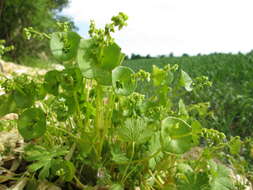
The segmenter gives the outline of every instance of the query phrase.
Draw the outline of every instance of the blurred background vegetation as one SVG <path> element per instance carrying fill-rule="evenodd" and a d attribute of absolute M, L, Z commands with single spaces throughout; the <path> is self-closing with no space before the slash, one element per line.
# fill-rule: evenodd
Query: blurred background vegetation
<path fill-rule="evenodd" d="M 185 103 L 189 106 L 194 103 L 201 102 L 209 102 L 210 104 L 207 110 L 211 112 L 208 117 L 201 121 L 204 127 L 217 129 L 229 136 L 231 135 L 245 137 L 253 135 L 253 56 L 253 51 L 245 54 L 239 53 L 235 54 L 227 53 L 215 53 L 207 55 L 202 55 L 190 56 L 186 54 L 179 57 L 176 57 L 171 54 L 158 56 L 159 57 L 142 56 L 134 54 L 127 60 L 123 63 L 136 71 L 140 69 L 150 72 L 152 71 L 152 66 L 155 65 L 161 68 L 168 64 L 172 65 L 177 64 L 191 76 L 196 83 L 197 78 L 201 76 L 207 76 L 213 85 L 209 87 L 194 90 L 194 91 L 178 97 L 179 98 L 183 97 Z M 151 84 L 144 82 L 139 85 L 138 91 L 147 95 L 152 94 Z"/>
<path fill-rule="evenodd" d="M 0 39 L 4 39 L 6 41 L 6 45 L 14 45 L 15 50 L 8 53 L 4 58 L 13 61 L 17 63 L 28 62 L 37 62 L 34 60 L 39 60 L 41 59 L 46 60 L 50 59 L 50 55 L 49 50 L 48 41 L 35 39 L 27 40 L 24 35 L 23 30 L 26 27 L 32 27 L 36 30 L 43 32 L 52 32 L 56 30 L 58 21 L 68 21 L 74 26 L 73 22 L 68 17 L 62 16 L 59 14 L 62 9 L 68 5 L 69 0 L 0 0 Z"/>

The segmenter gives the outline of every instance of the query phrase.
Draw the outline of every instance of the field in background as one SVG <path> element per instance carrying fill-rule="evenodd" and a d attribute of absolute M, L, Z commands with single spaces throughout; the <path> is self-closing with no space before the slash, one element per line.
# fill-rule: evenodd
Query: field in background
<path fill-rule="evenodd" d="M 252 135 L 253 123 L 253 53 L 244 54 L 238 53 L 240 54 L 216 54 L 193 56 L 171 57 L 145 59 L 127 60 L 123 63 L 136 71 L 140 69 L 151 72 L 153 64 L 159 67 L 163 67 L 167 64 L 177 64 L 194 78 L 203 75 L 208 77 L 213 84 L 212 87 L 199 90 L 198 93 L 184 97 L 185 101 L 189 104 L 200 101 L 205 102 L 210 102 L 210 111 L 213 111 L 214 115 L 215 116 L 204 121 L 205 127 L 218 129 L 229 135 L 239 135 L 243 137 Z M 148 93 L 152 93 L 149 83 L 142 83 L 139 87 L 139 91 Z"/>

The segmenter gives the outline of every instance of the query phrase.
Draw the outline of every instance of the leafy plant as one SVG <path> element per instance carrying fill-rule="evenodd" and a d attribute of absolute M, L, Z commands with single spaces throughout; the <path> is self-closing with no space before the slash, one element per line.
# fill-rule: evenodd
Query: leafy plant
<path fill-rule="evenodd" d="M 238 151 L 239 143 L 238 139 L 227 140 L 224 134 L 212 129 L 202 128 L 197 116 L 196 112 L 203 118 L 206 114 L 205 103 L 186 105 L 180 97 L 186 93 L 191 93 L 197 86 L 186 72 L 175 66 L 167 65 L 163 68 L 153 67 L 151 74 L 141 70 L 136 73 L 129 68 L 121 65 L 124 55 L 110 34 L 126 25 L 127 16 L 121 12 L 119 15 L 112 18 L 110 23 L 106 25 L 104 29 L 97 29 L 94 22 L 91 22 L 89 39 L 84 39 L 74 32 L 65 28 L 61 31 L 51 34 L 46 34 L 50 39 L 50 46 L 53 56 L 66 67 L 62 70 L 50 70 L 38 80 L 32 80 L 26 75 L 17 76 L 12 79 L 4 78 L 1 84 L 7 94 L 0 96 L 3 103 L 0 107 L 1 116 L 13 112 L 19 114 L 18 127 L 19 132 L 28 144 L 25 150 L 24 157 L 28 165 L 28 174 L 39 180 L 48 180 L 66 189 L 77 188 L 82 189 L 99 187 L 107 189 L 134 189 L 138 187 L 142 189 L 183 189 L 187 188 L 194 189 L 204 188 L 212 190 L 219 189 L 234 189 L 234 185 L 226 166 L 215 162 L 214 159 L 220 156 L 220 152 L 225 151 L 229 148 L 233 155 Z M 153 95 L 147 96 L 134 92 L 140 81 L 147 81 L 154 87 Z M 197 146 L 203 146 L 203 150 L 196 159 L 187 158 L 185 155 Z"/>

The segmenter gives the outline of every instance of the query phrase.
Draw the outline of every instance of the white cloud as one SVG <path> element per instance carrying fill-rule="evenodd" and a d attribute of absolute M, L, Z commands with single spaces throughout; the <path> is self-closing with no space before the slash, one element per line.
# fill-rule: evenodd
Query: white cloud
<path fill-rule="evenodd" d="M 128 26 L 115 35 L 116 40 L 121 46 L 124 52 L 128 54 L 134 53 L 155 55 L 162 54 L 168 54 L 172 52 L 177 55 L 184 53 L 192 54 L 216 52 L 236 52 L 240 51 L 245 52 L 250 51 L 253 47 L 253 23 L 252 25 L 253 13 L 252 9 L 253 5 L 253 0 L 123 0 L 94 0 L 90 1 L 78 0 L 73 0 L 68 8 L 66 8 L 63 13 L 72 17 L 79 23 L 89 23 L 89 19 L 94 19 L 99 26 L 102 26 L 109 21 L 111 17 L 121 11 L 125 13 L 129 16 Z"/>

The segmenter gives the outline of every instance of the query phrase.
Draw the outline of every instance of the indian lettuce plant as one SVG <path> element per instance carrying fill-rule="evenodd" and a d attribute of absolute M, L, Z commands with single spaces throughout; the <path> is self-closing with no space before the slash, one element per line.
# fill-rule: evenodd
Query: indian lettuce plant
<path fill-rule="evenodd" d="M 10 113 L 17 113 L 19 117 L 17 124 L 18 131 L 26 143 L 23 158 L 27 165 L 27 170 L 24 175 L 30 179 L 27 184 L 27 188 L 36 189 L 36 184 L 41 180 L 48 180 L 65 189 L 104 189 L 121 190 L 125 189 L 202 190 L 231 190 L 236 188 L 229 168 L 216 160 L 223 156 L 223 151 L 231 151 L 235 154 L 240 152 L 240 140 L 227 140 L 224 134 L 212 129 L 203 129 L 195 114 L 191 114 L 192 110 L 205 116 L 202 108 L 206 105 L 187 106 L 179 96 L 180 92 L 186 91 L 190 93 L 194 87 L 193 82 L 188 74 L 176 66 L 167 65 L 163 68 L 154 67 L 150 74 L 142 70 L 135 73 L 131 68 L 121 65 L 125 56 L 113 38 L 112 33 L 123 28 L 128 18 L 123 12 L 111 18 L 111 23 L 107 24 L 104 29 L 97 29 L 93 20 L 91 23 L 89 32 L 90 38 L 84 39 L 75 32 L 69 30 L 66 24 L 61 25 L 61 31 L 50 34 L 42 34 L 31 29 L 25 31 L 29 37 L 38 37 L 50 39 L 50 48 L 55 59 L 64 65 L 64 70 L 50 70 L 43 76 L 33 77 L 26 75 L 17 76 L 12 79 L 6 78 L 2 79 L 0 83 L 6 94 L 0 96 L 0 117 Z M 147 97 L 134 91 L 138 84 L 144 80 L 148 81 L 155 89 L 152 96 Z"/>

